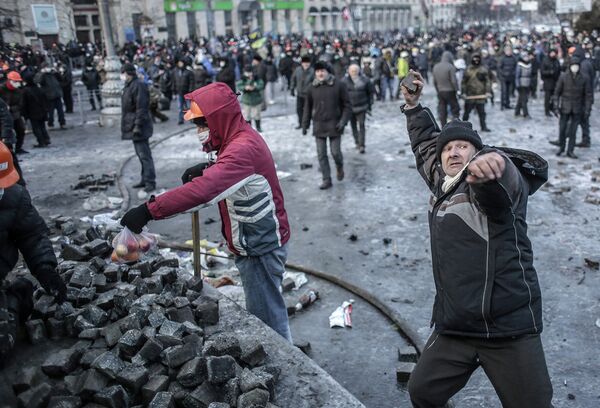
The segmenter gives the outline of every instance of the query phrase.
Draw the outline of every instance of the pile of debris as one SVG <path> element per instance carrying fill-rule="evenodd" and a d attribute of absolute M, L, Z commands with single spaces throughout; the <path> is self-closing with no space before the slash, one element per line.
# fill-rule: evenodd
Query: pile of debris
<path fill-rule="evenodd" d="M 145 260 L 126 265 L 109 263 L 105 260 L 112 250 L 110 242 L 116 230 L 90 227 L 83 234 L 69 217 L 53 217 L 53 227 L 64 235 L 54 241 L 61 247 L 58 271 L 67 285 L 67 301 L 59 305 L 40 288 L 34 295 L 34 312 L 25 325 L 29 339 L 34 344 L 44 343 L 45 339 L 78 338 L 78 342 L 71 347 L 50 354 L 40 367 L 25 367 L 13 381 L 12 386 L 21 407 L 77 407 L 90 403 L 111 407 L 147 406 L 154 407 L 202 407 L 219 408 L 273 407 L 274 387 L 280 373 L 279 367 L 264 364 L 269 358 L 260 342 L 244 340 L 232 332 L 220 330 L 215 326 L 219 321 L 219 299 L 204 289 L 202 280 L 180 269 L 177 259 L 167 259 L 156 253 L 146 256 Z"/>
<path fill-rule="evenodd" d="M 97 177 L 92 174 L 80 175 L 77 183 L 71 187 L 74 190 L 86 189 L 91 192 L 103 191 L 107 190 L 109 186 L 115 185 L 116 177 L 117 177 L 115 173 L 109 174 L 103 174 L 99 177 Z"/>

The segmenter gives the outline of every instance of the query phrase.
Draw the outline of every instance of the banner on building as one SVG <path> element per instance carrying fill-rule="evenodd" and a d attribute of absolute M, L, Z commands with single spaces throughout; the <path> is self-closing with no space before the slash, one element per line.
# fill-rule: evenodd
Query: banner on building
<path fill-rule="evenodd" d="M 537 11 L 538 9 L 538 1 L 522 1 L 521 4 L 521 10 L 524 11 Z"/>
<path fill-rule="evenodd" d="M 556 14 L 576 13 L 589 12 L 592 8 L 592 0 L 556 0 Z"/>
<path fill-rule="evenodd" d="M 44 4 L 42 5 L 31 5 L 34 22 L 37 33 L 42 35 L 51 34 L 59 34 L 59 27 L 56 12 L 55 6 L 52 4 Z"/>
<path fill-rule="evenodd" d="M 171 13 L 182 12 L 186 12 L 203 11 L 207 9 L 206 1 L 200 0 L 164 0 L 164 8 L 165 12 Z M 230 0 L 212 0 L 212 10 L 233 10 L 233 2 Z"/>

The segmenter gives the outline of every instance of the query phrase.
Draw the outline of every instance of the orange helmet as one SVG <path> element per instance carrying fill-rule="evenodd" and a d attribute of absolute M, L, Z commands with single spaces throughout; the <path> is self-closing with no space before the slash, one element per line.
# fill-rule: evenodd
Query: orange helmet
<path fill-rule="evenodd" d="M 12 155 L 10 151 L 4 144 L 0 142 L 0 188 L 6 188 L 10 187 L 16 183 L 20 179 L 19 175 L 14 167 Z"/>
<path fill-rule="evenodd" d="M 195 101 L 192 100 L 190 104 L 190 109 L 185 112 L 184 119 L 187 121 L 189 121 L 196 118 L 203 117 L 204 117 L 204 115 L 202 111 Z"/>
<path fill-rule="evenodd" d="M 22 81 L 22 77 L 21 76 L 18 72 L 14 71 L 8 72 L 7 79 L 14 81 Z"/>

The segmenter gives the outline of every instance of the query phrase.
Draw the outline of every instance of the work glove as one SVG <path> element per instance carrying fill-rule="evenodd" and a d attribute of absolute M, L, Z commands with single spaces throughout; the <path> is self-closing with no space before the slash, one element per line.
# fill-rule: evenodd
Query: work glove
<path fill-rule="evenodd" d="M 181 178 L 183 184 L 185 184 L 195 178 L 203 175 L 203 170 L 207 168 L 210 164 L 207 162 L 202 162 L 185 170 Z"/>
<path fill-rule="evenodd" d="M 67 288 L 64 282 L 58 273 L 54 268 L 48 267 L 36 272 L 35 276 L 48 295 L 54 296 L 56 303 L 62 304 L 66 299 Z"/>
<path fill-rule="evenodd" d="M 303 128 L 302 131 L 302 135 L 307 135 L 308 131 L 307 129 Z"/>
<path fill-rule="evenodd" d="M 120 224 L 133 232 L 137 234 L 141 233 L 143 228 L 149 221 L 153 219 L 145 203 L 141 205 L 133 208 L 126 212 L 121 219 Z"/>

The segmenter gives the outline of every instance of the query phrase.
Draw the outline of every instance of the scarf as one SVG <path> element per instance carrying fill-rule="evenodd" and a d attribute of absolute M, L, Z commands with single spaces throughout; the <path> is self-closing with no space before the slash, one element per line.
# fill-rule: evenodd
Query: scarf
<path fill-rule="evenodd" d="M 444 181 L 442 185 L 442 189 L 443 193 L 445 193 L 451 190 L 461 179 L 463 175 L 463 174 L 471 162 L 471 161 L 477 157 L 481 150 L 480 149 L 466 164 L 456 175 L 452 177 L 447 175 L 444 177 Z"/>

